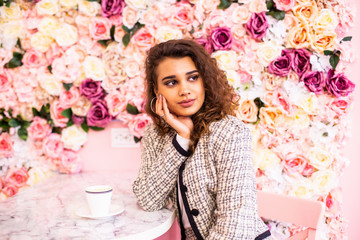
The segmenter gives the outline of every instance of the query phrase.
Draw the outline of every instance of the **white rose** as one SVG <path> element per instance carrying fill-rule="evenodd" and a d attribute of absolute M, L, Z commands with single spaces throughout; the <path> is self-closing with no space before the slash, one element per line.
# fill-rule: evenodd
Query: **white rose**
<path fill-rule="evenodd" d="M 18 20 L 11 20 L 11 21 L 4 23 L 1 24 L 2 35 L 6 38 L 8 39 L 15 38 L 22 38 L 24 35 L 24 25 L 22 21 Z"/>
<path fill-rule="evenodd" d="M 307 113 L 310 114 L 315 114 L 317 111 L 319 107 L 318 99 L 314 93 L 308 93 L 310 94 L 303 95 L 302 100 L 301 98 L 299 106 Z"/>
<path fill-rule="evenodd" d="M 181 39 L 183 36 L 182 32 L 179 29 L 168 26 L 161 26 L 156 30 L 155 37 L 158 43 L 163 42 L 174 39 Z"/>
<path fill-rule="evenodd" d="M 106 77 L 104 64 L 101 59 L 93 56 L 87 56 L 84 61 L 83 66 L 85 73 L 86 77 L 89 78 L 93 79 L 95 81 L 101 81 L 105 79 Z"/>
<path fill-rule="evenodd" d="M 21 11 L 19 5 L 18 5 L 14 2 L 12 2 L 9 7 L 4 6 L 0 7 L 0 13 L 1 19 L 7 21 L 7 20 L 11 20 L 20 19 L 21 17 Z"/>
<path fill-rule="evenodd" d="M 31 46 L 36 49 L 42 52 L 46 52 L 50 46 L 54 39 L 40 32 L 36 32 L 38 33 L 33 34 L 31 38 Z"/>
<path fill-rule="evenodd" d="M 231 50 L 229 51 L 224 51 L 220 50 L 212 53 L 211 57 L 216 59 L 219 64 L 220 68 L 223 70 L 237 70 L 237 56 L 236 52 Z"/>
<path fill-rule="evenodd" d="M 59 5 L 57 0 L 42 0 L 36 4 L 36 9 L 38 14 L 41 15 L 52 15 L 56 14 L 59 10 Z"/>
<path fill-rule="evenodd" d="M 134 60 L 129 60 L 131 61 L 127 61 L 125 65 L 125 71 L 128 77 L 132 78 L 140 74 L 140 65 Z"/>
<path fill-rule="evenodd" d="M 64 147 L 70 149 L 74 151 L 78 151 L 81 147 L 87 140 L 87 134 L 82 128 L 75 125 L 70 126 L 62 130 L 61 139 L 64 145 Z"/>
<path fill-rule="evenodd" d="M 85 0 L 79 0 L 79 10 L 80 12 L 85 14 L 85 15 L 94 17 L 100 12 L 101 8 L 100 4 L 98 2 L 90 1 L 92 2 Z"/>
<path fill-rule="evenodd" d="M 311 199 L 314 195 L 314 191 L 315 189 L 312 183 L 309 179 L 303 178 L 299 180 L 292 184 L 291 185 L 291 190 L 289 191 L 289 195 L 292 196 L 300 198 Z"/>
<path fill-rule="evenodd" d="M 310 123 L 310 118 L 308 114 L 304 111 L 298 108 L 294 114 L 291 119 L 292 121 L 291 126 L 295 129 L 301 130 L 302 129 L 307 129 Z"/>
<path fill-rule="evenodd" d="M 58 21 L 57 18 L 50 16 L 52 17 L 46 17 L 42 18 L 39 24 L 38 29 L 39 31 L 45 35 L 50 37 L 55 38 L 55 35 L 56 31 L 60 26 Z"/>
<path fill-rule="evenodd" d="M 336 15 L 332 10 L 328 9 L 322 9 L 319 14 L 315 19 L 313 27 L 318 30 L 323 29 L 329 30 L 333 30 L 337 27 L 338 23 L 338 19 Z"/>
<path fill-rule="evenodd" d="M 60 5 L 67 8 L 73 8 L 77 6 L 79 1 L 80 0 L 59 0 Z"/>
<path fill-rule="evenodd" d="M 40 81 L 40 85 L 45 91 L 51 95 L 59 96 L 63 89 L 63 86 L 61 82 L 52 75 L 51 74 L 47 74 L 47 75 L 42 76 Z"/>
<path fill-rule="evenodd" d="M 78 35 L 76 27 L 73 26 L 69 24 L 64 23 L 60 28 L 56 30 L 55 35 L 55 39 L 59 46 L 66 47 L 75 44 L 78 40 Z"/>
<path fill-rule="evenodd" d="M 240 79 L 239 75 L 236 71 L 232 70 L 227 70 L 226 73 L 227 79 L 230 85 L 232 85 L 235 89 L 239 87 L 240 87 L 241 83 L 240 84 Z"/>
<path fill-rule="evenodd" d="M 243 5 L 237 5 L 233 11 L 232 16 L 232 18 L 231 18 L 234 23 L 238 23 L 241 24 L 246 23 L 249 19 L 251 15 L 251 14 L 248 7 Z"/>
<path fill-rule="evenodd" d="M 328 151 L 319 147 L 313 147 L 308 151 L 307 155 L 311 165 L 320 170 L 324 170 L 329 168 L 332 163 L 334 159 L 332 154 Z"/>
<path fill-rule="evenodd" d="M 338 177 L 334 172 L 327 170 L 325 171 L 318 171 L 312 174 L 311 178 L 310 179 L 313 185 L 314 189 L 316 189 L 317 193 L 320 194 L 327 194 L 331 191 L 330 190 L 337 186 L 338 182 Z"/>
<path fill-rule="evenodd" d="M 51 171 L 48 170 L 48 169 L 40 167 L 33 167 L 28 171 L 29 177 L 26 183 L 27 185 L 32 186 L 41 182 L 45 179 L 51 176 Z"/>
<path fill-rule="evenodd" d="M 270 41 L 262 43 L 261 43 L 257 51 L 257 55 L 260 62 L 264 67 L 266 67 L 275 59 L 281 55 L 282 47 L 279 45 L 274 41 Z"/>
<path fill-rule="evenodd" d="M 281 160 L 280 159 L 274 152 L 266 148 L 257 147 L 255 150 L 255 167 L 260 169 L 262 170 L 266 170 L 279 164 Z"/>
<path fill-rule="evenodd" d="M 148 4 L 148 0 L 125 0 L 126 5 L 128 5 L 133 8 L 137 10 L 143 10 L 147 8 Z"/>

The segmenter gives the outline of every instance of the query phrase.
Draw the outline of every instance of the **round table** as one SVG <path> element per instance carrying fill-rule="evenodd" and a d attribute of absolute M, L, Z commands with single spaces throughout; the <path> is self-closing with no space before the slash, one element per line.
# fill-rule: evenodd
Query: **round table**
<path fill-rule="evenodd" d="M 132 182 L 136 178 L 136 173 L 108 172 L 94 172 L 90 173 L 83 173 L 71 175 L 57 174 L 30 188 L 0 203 L 0 239 L 14 239 L 18 240 L 27 239 L 119 239 L 123 240 L 138 239 L 153 239 L 160 236 L 169 230 L 173 223 L 175 218 L 174 210 L 165 208 L 154 212 L 147 212 L 141 209 L 137 202 L 136 198 L 132 192 Z M 113 188 L 112 204 L 119 204 L 123 203 L 125 210 L 121 214 L 103 219 L 91 219 L 79 217 L 76 213 L 77 209 L 87 204 L 84 191 L 85 186 L 103 184 L 111 185 Z"/>

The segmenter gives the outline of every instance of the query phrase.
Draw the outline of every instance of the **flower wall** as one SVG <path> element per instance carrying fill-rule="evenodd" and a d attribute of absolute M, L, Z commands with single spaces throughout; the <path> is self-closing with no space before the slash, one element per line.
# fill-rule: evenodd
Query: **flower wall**
<path fill-rule="evenodd" d="M 353 60 L 351 48 L 351 37 L 346 33 L 353 24 L 354 15 L 351 8 L 342 0 L 238 0 L 191 0 L 187 1 L 165 0 L 156 1 L 152 0 L 69 0 L 11 1 L 1 1 L 0 17 L 0 199 L 3 200 L 45 179 L 55 172 L 74 173 L 81 171 L 82 161 L 76 152 L 86 143 L 88 131 L 102 131 L 110 121 L 121 121 L 128 126 L 136 141 L 140 141 L 144 127 L 152 121 L 144 112 L 144 60 L 148 49 L 154 44 L 172 39 L 191 38 L 203 45 L 226 73 L 229 81 L 240 95 L 240 106 L 236 115 L 246 123 L 253 133 L 253 146 L 258 189 L 321 201 L 326 204 L 323 234 L 323 239 L 342 239 L 346 237 L 345 229 L 346 224 L 341 211 L 341 192 L 338 181 L 348 163 L 341 153 L 349 132 L 347 115 L 352 104 L 354 85 L 346 76 L 346 69 Z M 282 239 L 302 229 L 291 224 L 267 221 L 274 236 Z"/>

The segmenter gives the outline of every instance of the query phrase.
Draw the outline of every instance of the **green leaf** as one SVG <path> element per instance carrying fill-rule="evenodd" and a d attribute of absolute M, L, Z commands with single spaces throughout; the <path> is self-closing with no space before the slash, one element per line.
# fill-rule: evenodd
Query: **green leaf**
<path fill-rule="evenodd" d="M 18 38 L 17 43 L 16 45 L 21 49 L 22 49 L 21 42 L 20 38 Z"/>
<path fill-rule="evenodd" d="M 4 4 L 3 0 L 0 0 L 0 6 L 3 6 Z"/>
<path fill-rule="evenodd" d="M 74 123 L 71 119 L 67 122 L 66 127 L 70 127 L 70 126 L 74 125 Z"/>
<path fill-rule="evenodd" d="M 19 121 L 15 119 L 11 119 L 8 124 L 9 124 L 10 127 L 16 127 L 20 125 Z"/>
<path fill-rule="evenodd" d="M 87 133 L 89 131 L 89 127 L 86 122 L 85 120 L 81 125 L 81 128 Z"/>
<path fill-rule="evenodd" d="M 7 6 L 9 8 L 12 1 L 13 0 L 8 0 L 6 4 L 6 8 Z"/>
<path fill-rule="evenodd" d="M 219 5 L 216 7 L 219 9 L 228 9 L 226 8 L 230 7 L 231 3 L 231 1 L 227 0 L 221 0 Z"/>
<path fill-rule="evenodd" d="M 97 42 L 105 47 L 109 44 L 108 43 L 107 44 L 108 40 L 98 40 Z"/>
<path fill-rule="evenodd" d="M 33 106 L 32 110 L 33 116 L 40 116 L 40 112 L 35 108 Z"/>
<path fill-rule="evenodd" d="M 127 47 L 130 41 L 130 34 L 128 33 L 124 35 L 122 39 L 123 44 L 126 48 Z"/>
<path fill-rule="evenodd" d="M 114 38 L 115 30 L 115 26 L 113 25 L 110 30 L 110 35 L 112 40 L 115 41 L 115 36 Z"/>
<path fill-rule="evenodd" d="M 70 91 L 68 90 L 72 87 L 73 83 L 63 83 L 63 86 L 66 91 Z"/>
<path fill-rule="evenodd" d="M 266 15 L 269 15 L 273 17 L 278 20 L 283 20 L 285 16 L 285 11 L 282 11 L 275 9 L 272 10 L 266 13 Z"/>
<path fill-rule="evenodd" d="M 61 128 L 59 127 L 53 127 L 52 132 L 52 133 L 56 133 L 61 134 Z"/>
<path fill-rule="evenodd" d="M 145 25 L 138 22 L 137 22 L 133 28 L 131 30 L 131 36 L 132 36 L 140 29 L 145 26 Z"/>
<path fill-rule="evenodd" d="M 273 5 L 275 5 L 273 1 L 274 0 L 267 0 L 266 3 L 267 9 L 270 10 L 274 7 L 276 7 Z"/>
<path fill-rule="evenodd" d="M 134 140 L 136 144 L 137 143 L 140 142 L 142 138 L 137 138 L 139 137 L 134 136 Z"/>
<path fill-rule="evenodd" d="M 15 68 L 23 65 L 22 60 L 23 55 L 20 53 L 14 52 L 13 54 L 13 58 L 7 63 L 3 66 L 6 68 Z"/>
<path fill-rule="evenodd" d="M 258 97 L 254 99 L 254 101 L 256 105 L 258 108 L 259 110 L 260 108 L 265 106 L 265 103 Z"/>
<path fill-rule="evenodd" d="M 26 128 L 20 127 L 22 128 L 19 128 L 18 132 L 18 136 L 23 140 L 26 141 L 28 137 L 28 133 Z"/>
<path fill-rule="evenodd" d="M 100 131 L 105 129 L 101 127 L 92 126 L 89 126 L 89 128 L 95 131 Z"/>
<path fill-rule="evenodd" d="M 44 104 L 41 108 L 40 112 L 40 116 L 44 118 L 46 118 L 47 114 L 46 112 L 46 108 Z"/>
<path fill-rule="evenodd" d="M 340 43 L 346 41 L 351 41 L 352 40 L 352 36 L 346 36 L 348 37 L 344 37 L 340 42 Z"/>
<path fill-rule="evenodd" d="M 132 30 L 128 28 L 124 25 L 122 25 L 122 28 L 126 33 L 130 33 L 131 31 Z"/>
<path fill-rule="evenodd" d="M 135 115 L 139 114 L 139 113 L 138 109 L 134 106 L 128 103 L 126 107 L 127 112 L 133 115 Z"/>
<path fill-rule="evenodd" d="M 338 64 L 340 59 L 339 56 L 335 55 L 332 55 L 329 60 L 331 67 L 332 65 L 333 70 L 335 70 L 337 65 Z"/>
<path fill-rule="evenodd" d="M 70 119 L 71 119 L 72 113 L 72 112 L 71 108 L 67 108 L 69 109 L 66 109 L 61 112 L 61 116 L 62 115 L 67 118 Z"/>
<path fill-rule="evenodd" d="M 324 55 L 328 56 L 333 54 L 333 51 L 329 50 L 324 50 Z"/>
<path fill-rule="evenodd" d="M 51 74 L 52 72 L 52 65 L 48 65 L 47 69 L 48 69 Z"/>
<path fill-rule="evenodd" d="M 27 128 L 30 126 L 30 122 L 29 121 L 25 121 L 22 123 L 22 127 Z"/>

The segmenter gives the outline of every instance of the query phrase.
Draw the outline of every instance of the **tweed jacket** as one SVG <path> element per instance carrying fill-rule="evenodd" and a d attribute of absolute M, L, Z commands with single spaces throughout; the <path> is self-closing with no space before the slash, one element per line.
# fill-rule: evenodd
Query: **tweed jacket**
<path fill-rule="evenodd" d="M 178 179 L 185 210 L 193 232 L 197 239 L 213 239 L 220 240 L 239 239 L 250 240 L 271 239 L 270 231 L 258 215 L 257 210 L 257 199 L 256 186 L 251 147 L 251 133 L 242 121 L 232 116 L 229 116 L 219 121 L 211 123 L 208 133 L 201 137 L 192 155 L 183 149 L 176 140 L 176 132 L 172 131 L 163 137 L 160 136 L 158 131 L 153 124 L 149 125 L 145 131 L 142 142 L 142 161 L 138 176 L 133 185 L 133 191 L 136 196 L 141 207 L 147 211 L 159 210 L 165 206 L 170 198 L 174 204 L 178 214 L 182 213 L 178 211 L 177 184 Z M 179 218 L 183 236 L 184 230 L 181 223 L 181 215 Z"/>

